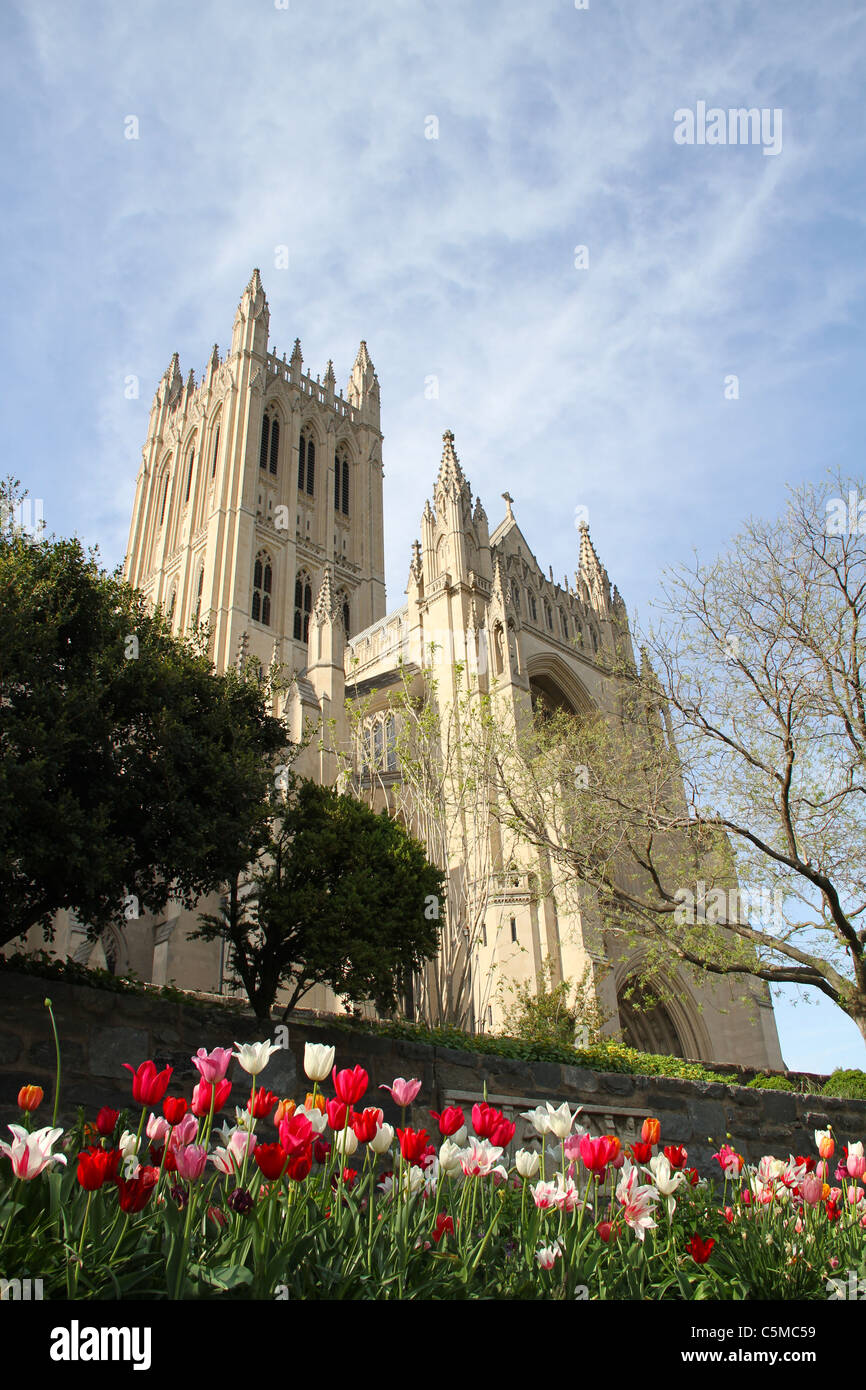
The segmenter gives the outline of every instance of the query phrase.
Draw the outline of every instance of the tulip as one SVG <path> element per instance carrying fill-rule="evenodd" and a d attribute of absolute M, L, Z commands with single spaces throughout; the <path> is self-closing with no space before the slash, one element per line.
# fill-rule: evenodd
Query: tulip
<path fill-rule="evenodd" d="M 464 1112 L 460 1106 L 447 1106 L 441 1113 L 430 1111 L 431 1117 L 437 1120 L 439 1126 L 440 1134 L 443 1138 L 452 1138 L 465 1124 Z"/>
<path fill-rule="evenodd" d="M 368 1073 L 361 1067 L 357 1065 L 351 1070 L 346 1069 L 339 1071 L 334 1067 L 332 1072 L 333 1082 L 337 1098 L 347 1106 L 351 1106 L 360 1101 L 367 1089 L 369 1082 Z"/>
<path fill-rule="evenodd" d="M 301 1182 L 309 1175 L 312 1165 L 312 1156 L 309 1149 L 305 1152 L 300 1153 L 289 1159 L 287 1170 L 287 1175 L 291 1181 Z"/>
<path fill-rule="evenodd" d="M 646 1118 L 643 1122 L 641 1133 L 641 1138 L 642 1142 L 651 1146 L 657 1145 L 660 1137 L 660 1121 L 656 1118 Z"/>
<path fill-rule="evenodd" d="M 283 1119 L 289 1119 L 295 1112 L 296 1108 L 296 1101 L 289 1099 L 284 1099 L 279 1101 L 272 1118 L 275 1126 L 278 1126 Z"/>
<path fill-rule="evenodd" d="M 521 1117 L 530 1121 L 538 1134 L 542 1136 L 549 1131 L 549 1117 L 547 1109 L 542 1106 L 538 1106 L 533 1111 L 521 1112 Z"/>
<path fill-rule="evenodd" d="M 209 1115 L 211 1110 L 211 1099 L 213 1095 L 213 1114 L 218 1113 L 224 1106 L 228 1100 L 232 1087 L 232 1083 L 224 1079 L 216 1082 L 214 1086 L 202 1079 L 194 1088 L 192 1098 L 192 1112 L 194 1116 L 204 1117 Z"/>
<path fill-rule="evenodd" d="M 323 1115 L 325 1112 L 326 1104 L 325 1097 L 320 1093 L 307 1093 L 305 1098 L 304 1107 L 308 1111 L 313 1108 L 318 1109 Z"/>
<path fill-rule="evenodd" d="M 489 1139 L 494 1128 L 505 1118 L 501 1111 L 497 1110 L 485 1102 L 473 1104 L 472 1115 L 472 1122 L 476 1135 L 481 1139 Z"/>
<path fill-rule="evenodd" d="M 864 1198 L 864 1190 L 855 1182 L 848 1187 L 847 1196 L 848 1202 L 852 1205 L 856 1205 Z"/>
<path fill-rule="evenodd" d="M 102 1187 L 107 1178 L 116 1177 L 122 1155 L 119 1150 L 111 1151 L 100 1149 L 90 1149 L 79 1154 L 77 1166 L 77 1179 L 81 1187 L 88 1192 Z"/>
<path fill-rule="evenodd" d="M 227 1202 L 231 1210 L 238 1214 L 245 1215 L 249 1214 L 252 1210 L 254 1205 L 253 1199 L 250 1193 L 243 1189 L 234 1189 L 227 1198 Z"/>
<path fill-rule="evenodd" d="M 451 1139 L 446 1139 L 439 1148 L 438 1158 L 440 1174 L 448 1178 L 454 1178 L 460 1176 L 462 1172 L 462 1148 Z"/>
<path fill-rule="evenodd" d="M 162 1072 L 158 1072 L 153 1061 L 148 1060 L 135 1069 L 129 1064 L 122 1065 L 133 1074 L 133 1099 L 144 1106 L 156 1105 L 162 1100 L 168 1087 L 173 1071 L 173 1067 L 167 1066 Z"/>
<path fill-rule="evenodd" d="M 146 1124 L 146 1136 L 154 1143 L 160 1146 L 164 1145 L 171 1131 L 171 1126 L 165 1117 L 151 1113 Z"/>
<path fill-rule="evenodd" d="M 394 1130 L 392 1126 L 384 1122 L 380 1125 L 375 1135 L 369 1142 L 369 1147 L 372 1152 L 378 1156 L 380 1156 L 388 1152 L 393 1142 L 394 1136 Z"/>
<path fill-rule="evenodd" d="M 562 1252 L 558 1241 L 554 1241 L 552 1245 L 548 1247 L 542 1247 L 536 1253 L 536 1259 L 539 1267 L 549 1270 L 552 1269 L 557 1258 L 561 1257 Z"/>
<path fill-rule="evenodd" d="M 216 1047 L 209 1055 L 204 1048 L 199 1048 L 195 1056 L 191 1060 L 203 1080 L 210 1084 L 225 1078 L 232 1054 L 230 1049 Z"/>
<path fill-rule="evenodd" d="M 380 1085 L 379 1089 L 385 1089 L 389 1091 L 395 1104 L 404 1109 L 413 1103 L 421 1088 L 421 1081 L 417 1079 L 407 1080 L 403 1078 L 396 1078 L 391 1086 L 385 1085 Z"/>
<path fill-rule="evenodd" d="M 344 1129 L 348 1121 L 348 1106 L 344 1101 L 336 1099 L 329 1099 L 326 1103 L 326 1111 L 328 1123 L 332 1130 L 337 1131 Z"/>
<path fill-rule="evenodd" d="M 304 1070 L 308 1079 L 317 1083 L 326 1080 L 334 1066 L 335 1052 L 335 1047 L 322 1044 L 316 1044 L 307 1042 L 305 1046 L 304 1055 Z"/>
<path fill-rule="evenodd" d="M 279 1128 L 280 1143 L 293 1158 L 309 1147 L 312 1142 L 314 1133 L 313 1125 L 304 1113 L 296 1111 L 289 1119 L 281 1121 Z"/>
<path fill-rule="evenodd" d="M 233 1054 L 237 1059 L 242 1069 L 252 1076 L 256 1076 L 264 1069 L 273 1053 L 280 1050 L 280 1046 L 267 1041 L 257 1043 L 239 1044 L 236 1040 L 235 1045 L 239 1050 Z"/>
<path fill-rule="evenodd" d="M 182 1097 L 170 1097 L 166 1096 L 162 1101 L 164 1115 L 169 1125 L 173 1127 L 180 1123 L 184 1118 L 187 1112 L 188 1106 L 186 1099 Z"/>
<path fill-rule="evenodd" d="M 253 1154 L 257 1144 L 256 1136 L 250 1132 L 235 1128 L 228 1139 L 225 1147 L 217 1148 L 209 1157 L 219 1172 L 229 1175 L 239 1171 L 247 1154 Z"/>
<path fill-rule="evenodd" d="M 36 1110 L 42 1102 L 44 1095 L 44 1091 L 39 1085 L 29 1084 L 20 1089 L 18 1094 L 17 1101 L 19 1108 L 23 1111 L 28 1112 L 32 1112 Z"/>
<path fill-rule="evenodd" d="M 547 1101 L 548 1119 L 548 1131 L 563 1142 L 570 1133 L 575 1119 L 580 1112 L 581 1106 L 572 1115 L 567 1102 L 563 1102 L 558 1108 L 554 1108 L 551 1103 Z"/>
<path fill-rule="evenodd" d="M 189 1145 L 178 1149 L 175 1156 L 177 1169 L 180 1176 L 190 1181 L 196 1180 L 202 1176 L 207 1160 L 207 1149 L 202 1145 Z"/>
<path fill-rule="evenodd" d="M 125 1158 L 135 1157 L 137 1150 L 137 1137 L 132 1131 L 124 1131 L 121 1136 L 118 1146 L 124 1159 Z"/>
<path fill-rule="evenodd" d="M 198 1123 L 194 1114 L 187 1112 L 177 1123 L 172 1130 L 170 1138 L 170 1145 L 175 1148 L 185 1146 L 193 1142 L 196 1138 L 198 1130 Z"/>
<path fill-rule="evenodd" d="M 517 1171 L 521 1178 L 528 1180 L 536 1177 L 540 1167 L 540 1155 L 533 1150 L 519 1149 L 515 1156 L 515 1163 Z"/>
<path fill-rule="evenodd" d="M 426 1130 L 416 1131 L 410 1128 L 404 1129 L 397 1128 L 397 1133 L 402 1155 L 407 1162 L 414 1164 L 419 1164 L 428 1144 L 429 1136 Z"/>
<path fill-rule="evenodd" d="M 118 1191 L 120 1209 L 126 1213 L 137 1213 L 143 1209 L 156 1185 L 159 1175 L 158 1168 L 150 1166 L 140 1168 L 134 1177 L 127 1179 L 116 1177 L 115 1181 Z"/>
<path fill-rule="evenodd" d="M 334 1142 L 337 1153 L 344 1157 L 349 1157 L 357 1151 L 358 1145 L 358 1139 L 354 1131 L 350 1126 L 335 1134 Z"/>
<path fill-rule="evenodd" d="M 615 1151 L 612 1146 L 609 1137 L 605 1136 L 595 1139 L 587 1135 L 579 1136 L 578 1146 L 580 1156 L 588 1171 L 599 1174 L 604 1172 L 608 1164 L 615 1155 Z"/>
<path fill-rule="evenodd" d="M 324 1109 L 321 1110 L 317 1107 L 311 1107 L 297 1108 L 294 1113 L 307 1119 L 316 1134 L 322 1134 L 328 1126 L 327 1114 Z"/>
<path fill-rule="evenodd" d="M 283 1147 L 277 1143 L 258 1144 L 253 1156 L 256 1163 L 268 1181 L 275 1181 L 281 1178 L 287 1168 L 289 1160 L 289 1155 Z"/>
<path fill-rule="evenodd" d="M 351 1123 L 355 1134 L 359 1142 L 369 1143 L 376 1135 L 383 1120 L 383 1112 L 380 1108 L 368 1107 L 360 1114 L 353 1115 Z"/>
<path fill-rule="evenodd" d="M 31 1180 L 56 1162 L 66 1166 L 67 1160 L 63 1154 L 51 1154 L 51 1149 L 63 1133 L 62 1128 L 45 1127 L 28 1134 L 23 1127 L 11 1124 L 7 1126 L 13 1136 L 12 1144 L 0 1140 L 0 1152 L 10 1158 L 15 1177 L 21 1180 Z"/>
<path fill-rule="evenodd" d="M 815 1130 L 815 1142 L 821 1159 L 828 1160 L 832 1157 L 835 1149 L 835 1143 L 829 1129 L 824 1131 Z"/>
<path fill-rule="evenodd" d="M 862 1142 L 849 1144 L 846 1160 L 847 1174 L 856 1179 L 862 1179 L 866 1173 L 866 1160 Z"/>
<path fill-rule="evenodd" d="M 603 1243 L 607 1244 L 617 1236 L 617 1229 L 611 1222 L 602 1220 L 597 1224 L 596 1229 L 599 1236 Z"/>
<path fill-rule="evenodd" d="M 685 1248 L 697 1264 L 703 1264 L 707 1262 L 709 1258 L 715 1243 L 714 1238 L 703 1238 L 694 1233 Z"/>
<path fill-rule="evenodd" d="M 257 1119 L 267 1118 L 278 1103 L 278 1097 L 268 1090 L 261 1088 L 251 1097 L 252 1107 L 252 1118 Z M 249 1103 L 247 1109 L 248 1113 L 250 1109 Z"/>
<path fill-rule="evenodd" d="M 316 1137 L 314 1142 L 312 1151 L 316 1162 L 320 1164 L 324 1164 L 332 1150 L 331 1144 Z"/>
<path fill-rule="evenodd" d="M 663 1152 L 668 1160 L 672 1169 L 684 1169 L 687 1161 L 687 1151 L 685 1147 L 681 1145 L 672 1145 L 664 1147 Z"/>
<path fill-rule="evenodd" d="M 487 1176 L 495 1172 L 507 1180 L 507 1170 L 496 1161 L 502 1156 L 502 1149 L 491 1144 L 488 1139 L 470 1138 L 468 1148 L 461 1152 L 460 1162 L 463 1173 L 468 1177 Z"/>
<path fill-rule="evenodd" d="M 438 1245 L 443 1238 L 448 1234 L 454 1235 L 454 1223 L 453 1218 L 444 1212 L 439 1212 L 434 1229 L 431 1234 L 434 1242 Z"/>
<path fill-rule="evenodd" d="M 737 1178 L 740 1174 L 744 1165 L 744 1160 L 742 1155 L 734 1151 L 728 1144 L 721 1146 L 719 1152 L 712 1155 L 713 1159 L 718 1162 L 726 1178 Z"/>
<path fill-rule="evenodd" d="M 114 1132 L 119 1116 L 119 1111 L 107 1107 L 102 1107 L 97 1114 L 96 1123 L 97 1132 L 104 1137 L 108 1137 Z"/>

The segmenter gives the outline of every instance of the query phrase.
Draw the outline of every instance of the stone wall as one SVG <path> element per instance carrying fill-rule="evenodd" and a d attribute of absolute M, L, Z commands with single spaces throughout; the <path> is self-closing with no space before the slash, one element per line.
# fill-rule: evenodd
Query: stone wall
<path fill-rule="evenodd" d="M 612 1131 L 628 1144 L 638 1135 L 645 1115 L 660 1118 L 664 1143 L 685 1143 L 692 1161 L 703 1173 L 713 1171 L 710 1155 L 726 1138 L 751 1161 L 765 1154 L 814 1153 L 814 1130 L 832 1125 L 839 1143 L 866 1138 L 866 1103 L 798 1094 L 751 1090 L 742 1086 L 600 1072 L 558 1063 L 533 1063 L 414 1042 L 329 1029 L 313 1022 L 289 1028 L 289 1046 L 273 1056 L 260 1080 L 280 1096 L 301 1096 L 308 1087 L 302 1065 L 305 1040 L 335 1042 L 338 1067 L 362 1064 L 371 1076 L 367 1103 L 381 1105 L 389 1122 L 400 1122 L 399 1112 L 379 1086 L 399 1076 L 422 1078 L 422 1088 L 411 1119 L 418 1127 L 431 1126 L 429 1112 L 452 1102 L 470 1105 L 483 1094 L 512 1117 L 547 1100 L 582 1107 L 581 1122 L 595 1134 Z M 121 994 L 0 970 L 0 1123 L 18 1120 L 16 1097 L 21 1084 L 40 1083 L 47 1094 L 38 1119 L 48 1125 L 53 1107 L 54 1045 L 44 996 L 51 997 L 60 1035 L 62 1064 L 60 1122 L 70 1123 L 81 1104 L 91 1120 L 101 1105 L 133 1109 L 129 1074 L 122 1063 L 137 1065 L 147 1059 L 176 1068 L 171 1091 L 189 1096 L 196 1074 L 189 1061 L 196 1049 L 261 1039 L 252 1015 L 215 1006 L 171 1002 L 153 995 Z M 229 1109 L 246 1098 L 248 1079 L 233 1062 L 229 1077 L 236 1085 Z M 525 1121 L 518 1120 L 517 1140 L 534 1134 Z"/>

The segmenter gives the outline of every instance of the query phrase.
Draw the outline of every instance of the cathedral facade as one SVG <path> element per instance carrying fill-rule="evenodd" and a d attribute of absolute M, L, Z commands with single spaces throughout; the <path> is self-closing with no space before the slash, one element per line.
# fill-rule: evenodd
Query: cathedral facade
<path fill-rule="evenodd" d="M 269 349 L 269 308 L 258 271 L 254 271 L 236 312 L 230 351 L 222 360 L 216 346 L 200 381 L 182 375 L 176 354 L 156 390 L 140 466 L 124 574 L 154 605 L 161 605 L 179 634 L 207 622 L 216 670 L 254 658 L 264 670 L 290 673 L 287 693 L 274 697 L 295 741 L 315 730 L 294 768 L 326 784 L 352 784 L 380 804 L 400 808 L 394 697 L 401 689 L 422 699 L 430 652 L 439 651 L 437 700 L 457 702 L 456 672 L 479 672 L 510 718 L 542 701 L 579 712 L 606 707 L 604 659 L 628 633 L 626 611 L 582 526 L 574 580 L 543 572 L 517 522 L 509 493 L 503 494 L 505 517 L 491 530 L 481 499 L 473 497 L 449 432 L 445 434 L 437 477 L 412 548 L 405 604 L 388 612 L 384 584 L 383 477 L 379 383 L 365 343 L 361 343 L 344 395 L 329 361 L 323 376 L 305 372 L 299 340 L 288 358 Z M 574 905 L 537 891 L 532 851 L 504 846 L 493 831 L 480 847 L 448 852 L 450 878 L 484 879 L 477 924 L 461 960 L 467 1024 L 480 1030 L 500 1027 L 505 998 L 489 982 L 539 980 L 549 967 L 557 978 L 590 981 L 612 1031 L 636 1046 L 702 1060 L 782 1067 L 769 991 L 750 981 L 748 1001 L 724 979 L 696 987 L 677 975 L 665 1005 L 642 1011 L 631 1005 L 635 959 L 611 946 Z M 219 944 L 188 940 L 198 914 L 170 908 L 159 920 L 136 919 L 93 946 L 74 922 L 58 931 L 57 949 L 154 981 L 214 993 L 226 992 L 226 966 Z M 304 1007 L 335 1009 L 337 1003 L 322 990 L 304 998 Z M 215 897 L 198 909 L 214 911 Z"/>

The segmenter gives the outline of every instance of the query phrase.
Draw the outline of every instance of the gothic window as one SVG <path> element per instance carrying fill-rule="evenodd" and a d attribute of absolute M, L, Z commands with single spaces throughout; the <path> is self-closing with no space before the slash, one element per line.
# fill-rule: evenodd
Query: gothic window
<path fill-rule="evenodd" d="M 372 729 L 369 724 L 364 727 L 362 737 L 362 773 L 369 776 L 372 770 Z"/>
<path fill-rule="evenodd" d="M 592 641 L 593 652 L 597 654 L 599 645 L 597 633 L 592 626 L 590 629 L 591 642 Z"/>
<path fill-rule="evenodd" d="M 271 614 L 272 578 L 272 563 L 269 555 L 263 551 L 256 556 L 253 579 L 253 591 L 251 609 L 251 615 L 253 620 L 269 627 Z"/>
<path fill-rule="evenodd" d="M 212 468 L 211 477 L 215 478 L 216 472 L 220 434 L 220 426 L 217 422 L 214 437 L 213 451 L 212 458 Z"/>
<path fill-rule="evenodd" d="M 544 608 L 546 624 L 549 630 L 553 631 L 553 613 L 550 605 L 545 599 Z"/>
<path fill-rule="evenodd" d="M 189 503 L 190 498 L 194 463 L 194 445 L 190 447 L 188 455 L 188 468 L 185 499 L 185 505 Z"/>
<path fill-rule="evenodd" d="M 340 590 L 337 595 L 337 605 L 342 617 L 343 624 L 346 635 L 348 636 L 350 629 L 350 604 L 348 596 L 345 590 Z"/>
<path fill-rule="evenodd" d="M 339 452 L 336 457 L 335 462 L 334 507 L 335 511 L 340 511 L 344 515 L 349 516 L 349 461 L 345 453 Z"/>
<path fill-rule="evenodd" d="M 310 435 L 302 433 L 299 444 L 298 483 L 298 492 L 305 492 L 312 497 L 315 493 L 315 444 L 313 439 Z"/>
<path fill-rule="evenodd" d="M 193 626 L 198 627 L 200 621 L 203 590 L 204 570 L 203 564 L 199 570 L 196 592 L 196 600 L 193 619 Z"/>
<path fill-rule="evenodd" d="M 271 422 L 268 414 L 266 413 L 263 419 L 259 463 L 260 469 L 266 470 L 268 461 Z"/>
<path fill-rule="evenodd" d="M 165 475 L 165 479 L 163 488 L 159 522 L 160 528 L 164 522 L 170 477 L 168 469 Z"/>
<path fill-rule="evenodd" d="M 271 429 L 269 459 L 269 468 L 270 474 L 276 476 L 277 472 L 280 428 L 278 418 L 272 418 Z"/>
<path fill-rule="evenodd" d="M 381 721 L 377 721 L 374 726 L 373 737 L 373 744 L 374 764 L 377 771 L 381 770 L 383 761 L 384 739 L 384 729 Z"/>
<path fill-rule="evenodd" d="M 569 640 L 569 628 L 568 619 L 564 612 L 560 611 L 560 616 L 563 636 L 565 640 Z"/>
<path fill-rule="evenodd" d="M 516 919 L 513 915 L 510 919 L 511 942 L 516 943 L 518 938 Z"/>
<path fill-rule="evenodd" d="M 494 629 L 494 672 L 497 677 L 504 673 L 505 661 L 505 643 L 503 630 L 501 624 L 497 623 Z"/>
<path fill-rule="evenodd" d="M 530 617 L 533 621 L 537 621 L 537 604 L 535 596 L 533 593 L 529 592 L 528 597 Z"/>
<path fill-rule="evenodd" d="M 512 582 L 511 589 L 513 603 L 518 613 L 520 612 L 520 589 L 516 580 Z"/>
<path fill-rule="evenodd" d="M 308 643 L 310 617 L 312 608 L 312 587 L 310 576 L 304 571 L 300 571 L 297 576 L 295 585 L 294 626 L 293 630 L 294 640 Z"/>
<path fill-rule="evenodd" d="M 386 768 L 387 772 L 397 772 L 396 728 L 396 721 L 393 714 L 389 714 L 385 721 L 385 738 Z"/>

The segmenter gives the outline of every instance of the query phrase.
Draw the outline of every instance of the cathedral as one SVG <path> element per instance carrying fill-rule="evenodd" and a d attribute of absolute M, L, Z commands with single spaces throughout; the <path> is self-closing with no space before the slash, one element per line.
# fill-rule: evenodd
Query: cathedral
<path fill-rule="evenodd" d="M 411 550 L 405 603 L 388 612 L 384 578 L 383 475 L 379 382 L 365 342 L 361 342 L 344 394 L 329 362 L 323 376 L 305 371 L 299 339 L 288 356 L 269 349 L 269 308 L 257 269 L 241 296 L 226 357 L 215 346 L 201 380 L 183 374 L 176 354 L 156 390 L 137 481 L 124 576 L 168 615 L 177 634 L 207 622 L 216 670 L 255 659 L 264 671 L 282 670 L 292 677 L 276 700 L 294 741 L 312 729 L 329 733 L 309 740 L 294 768 L 324 783 L 369 788 L 375 766 L 376 802 L 400 808 L 393 693 L 406 686 L 423 696 L 427 652 L 440 650 L 438 701 L 447 705 L 455 671 L 481 671 L 506 709 L 534 708 L 538 699 L 578 712 L 605 707 L 604 656 L 628 629 L 625 607 L 582 524 L 574 581 L 544 573 L 518 523 L 507 491 L 503 517 L 492 530 L 480 498 L 473 498 L 450 432 L 445 433 L 437 477 Z M 492 834 L 465 850 L 448 852 L 448 877 L 473 881 L 477 929 L 462 956 L 467 1027 L 493 1031 L 502 1025 L 503 995 L 490 980 L 535 981 L 550 967 L 556 978 L 594 983 L 610 1032 L 643 1049 L 703 1060 L 777 1068 L 783 1066 L 768 987 L 749 980 L 748 995 L 722 978 L 696 987 L 674 972 L 664 1005 L 634 1008 L 634 959 L 598 937 L 575 906 L 536 891 L 531 852 L 518 846 L 507 854 Z M 59 929 L 55 949 L 146 979 L 214 994 L 226 993 L 226 964 L 220 944 L 188 940 L 198 914 L 170 908 L 159 920 L 143 917 L 91 944 L 74 920 Z M 335 1010 L 339 1004 L 322 988 L 304 998 L 302 1007 Z M 198 909 L 214 911 L 216 897 Z"/>

